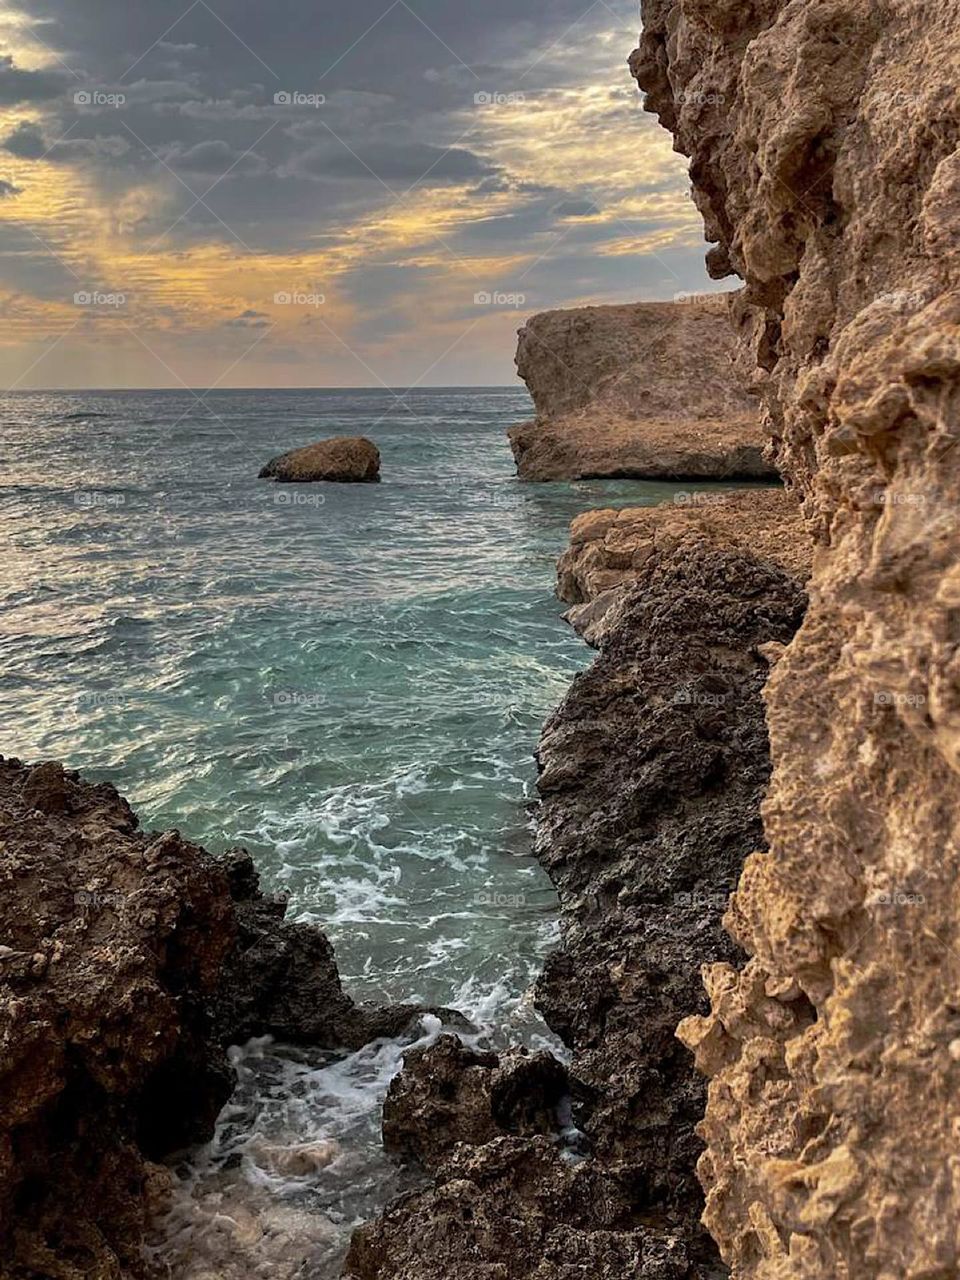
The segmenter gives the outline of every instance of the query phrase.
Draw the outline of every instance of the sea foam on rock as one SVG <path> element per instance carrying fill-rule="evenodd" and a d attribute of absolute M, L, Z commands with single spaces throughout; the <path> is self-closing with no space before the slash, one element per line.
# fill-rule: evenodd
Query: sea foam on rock
<path fill-rule="evenodd" d="M 183 1147 L 207 1139 L 234 1083 L 225 1048 L 256 1033 L 346 1050 L 397 1032 L 424 1011 L 414 1006 L 381 1009 L 358 1006 L 342 992 L 331 946 L 319 929 L 284 922 L 284 902 L 261 895 L 251 858 L 239 849 L 218 860 L 174 831 L 143 833 L 128 803 L 108 784 L 91 784 L 52 760 L 33 767 L 0 756 L 0 1256 L 4 1275 L 143 1277 L 147 1265 L 143 1250 L 150 1212 L 161 1206 L 169 1179 L 155 1162 Z"/>

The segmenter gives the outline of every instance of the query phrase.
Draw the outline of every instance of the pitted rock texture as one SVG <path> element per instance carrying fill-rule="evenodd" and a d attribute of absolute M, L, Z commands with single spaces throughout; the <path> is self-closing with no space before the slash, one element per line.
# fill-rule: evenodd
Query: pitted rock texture
<path fill-rule="evenodd" d="M 261 470 L 258 478 L 270 478 L 281 482 L 300 483 L 324 481 L 347 483 L 377 483 L 380 479 L 380 454 L 373 442 L 364 437 L 335 437 L 292 450 L 272 459 Z"/>
<path fill-rule="evenodd" d="M 957 899 L 960 742 L 960 167 L 960 5 L 927 1 L 643 0 L 644 36 L 632 66 L 652 108 L 688 156 L 716 276 L 735 271 L 747 285 L 736 311 L 742 348 L 765 372 L 766 415 L 780 467 L 799 493 L 820 545 L 805 624 L 775 669 L 767 694 L 774 772 L 764 817 L 769 849 L 750 858 L 728 916 L 730 932 L 751 957 L 746 967 L 708 966 L 711 1014 L 685 1021 L 681 1034 L 711 1078 L 701 1173 L 707 1196 L 706 1221 L 737 1277 L 748 1280 L 942 1280 L 960 1274 L 960 1191 L 955 1160 L 960 1114 L 960 906 Z"/>
<path fill-rule="evenodd" d="M 735 345 L 727 314 L 728 298 L 596 307 L 545 312 L 531 318 L 519 334 L 516 364 L 533 397 L 537 419 L 513 429 L 509 436 L 521 479 L 540 481 L 600 477 L 751 479 L 776 477 L 773 466 L 762 457 L 764 442 L 757 397 L 733 363 Z"/>
<path fill-rule="evenodd" d="M 572 1123 L 582 1132 L 583 1161 L 573 1165 L 546 1139 L 501 1139 L 456 1151 L 438 1170 L 433 1188 L 408 1196 L 357 1236 L 347 1272 L 363 1280 L 396 1276 L 416 1280 L 464 1273 L 499 1280 L 680 1276 L 702 1280 L 722 1274 L 711 1242 L 700 1224 L 702 1197 L 695 1173 L 705 1086 L 675 1035 L 676 1023 L 692 1005 L 705 1009 L 699 970 L 704 960 L 733 963 L 740 955 L 720 924 L 745 857 L 761 845 L 760 803 L 770 772 L 761 690 L 768 673 L 767 655 L 789 641 L 802 617 L 806 597 L 798 577 L 776 562 L 699 540 L 679 541 L 646 557 L 604 636 L 593 668 L 578 677 L 545 728 L 539 751 L 541 797 L 536 851 L 560 894 L 562 939 L 537 985 L 537 1005 L 573 1055 L 568 1069 Z M 678 512 L 660 507 L 650 518 L 672 521 Z M 582 1188 L 601 1199 L 587 1212 Z M 482 1107 L 468 1106 L 471 1123 Z"/>
<path fill-rule="evenodd" d="M 440 1166 L 459 1142 L 481 1145 L 503 1135 L 557 1134 L 561 1128 L 560 1109 L 569 1089 L 565 1067 L 548 1052 L 529 1053 L 519 1048 L 498 1054 L 471 1049 L 454 1036 L 445 1033 L 429 1046 L 409 1050 L 404 1056 L 403 1070 L 393 1078 L 384 1103 L 382 1132 L 386 1149 L 431 1170 Z"/>
<path fill-rule="evenodd" d="M 688 492 L 675 495 L 672 501 L 652 507 L 594 510 L 577 517 L 571 525 L 570 544 L 559 560 L 557 595 L 573 606 L 564 616 L 589 644 L 599 648 L 605 630 L 616 626 L 617 610 L 630 586 L 640 580 L 650 559 L 721 548 L 742 550 L 782 568 L 802 582 L 811 572 L 812 549 L 796 498 L 780 489 L 758 488 L 736 492 Z"/>
<path fill-rule="evenodd" d="M 268 1032 L 334 1047 L 358 1047 L 416 1011 L 360 1009 L 342 992 L 330 944 L 318 930 L 283 924 L 283 903 L 261 896 L 250 856 L 238 849 L 219 861 L 173 832 L 142 833 L 129 806 L 109 784 L 93 785 L 51 761 L 31 768 L 0 756 L 0 1270 L 6 1280 L 74 1280 L 91 1276 L 130 1280 L 146 1274 L 142 1248 L 150 1209 L 162 1204 L 165 1175 L 153 1162 L 185 1145 L 206 1139 L 234 1084 L 224 1051 L 228 1043 Z"/>

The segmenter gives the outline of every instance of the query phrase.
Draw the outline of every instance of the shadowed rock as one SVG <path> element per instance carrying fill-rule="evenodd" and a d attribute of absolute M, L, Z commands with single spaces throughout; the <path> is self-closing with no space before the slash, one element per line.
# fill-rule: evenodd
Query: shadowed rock
<path fill-rule="evenodd" d="M 151 1205 L 162 1202 L 165 1173 L 150 1162 L 207 1137 L 235 1082 L 224 1052 L 228 1044 L 266 1033 L 331 1048 L 355 1049 L 374 1037 L 397 1034 L 424 1009 L 359 1007 L 342 992 L 331 945 L 317 928 L 284 922 L 284 902 L 261 895 L 253 862 L 243 849 L 218 860 L 174 831 L 142 833 L 128 804 L 108 784 L 91 784 L 52 760 L 34 767 L 0 758 L 0 1252 L 3 1274 L 17 1277 L 144 1276 L 142 1246 Z"/>

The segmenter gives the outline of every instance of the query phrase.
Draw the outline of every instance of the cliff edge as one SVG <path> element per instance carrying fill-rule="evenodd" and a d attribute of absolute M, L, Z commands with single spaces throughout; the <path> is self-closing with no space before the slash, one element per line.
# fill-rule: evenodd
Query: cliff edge
<path fill-rule="evenodd" d="M 755 391 L 733 366 L 735 344 L 728 318 L 727 297 L 672 302 L 593 307 L 544 312 L 531 318 L 520 332 L 515 363 L 535 402 L 536 419 L 513 429 L 509 437 L 521 479 L 559 480 L 597 477 L 751 479 L 776 479 L 775 469 L 763 457 L 764 440 Z"/>
<path fill-rule="evenodd" d="M 960 6 L 922 1 L 642 0 L 644 34 L 631 64 L 648 102 L 686 155 L 712 249 L 707 262 L 715 277 L 736 273 L 747 285 L 733 309 L 742 350 L 765 371 L 765 417 L 780 468 L 799 494 L 819 544 L 807 618 L 772 675 L 766 694 L 774 772 L 763 814 L 769 850 L 749 858 L 726 923 L 750 960 L 706 968 L 711 1013 L 686 1020 L 680 1032 L 710 1079 L 700 1174 L 707 1193 L 706 1222 L 739 1280 L 944 1280 L 960 1272 L 956 1135 L 960 1128 L 960 900 L 960 518 Z"/>

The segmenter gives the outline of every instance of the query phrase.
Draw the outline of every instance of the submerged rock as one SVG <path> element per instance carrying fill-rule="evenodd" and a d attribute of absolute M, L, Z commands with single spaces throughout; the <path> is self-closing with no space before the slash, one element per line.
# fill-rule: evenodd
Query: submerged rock
<path fill-rule="evenodd" d="M 747 479 L 777 477 L 772 464 L 764 460 L 758 402 L 748 383 L 733 366 L 734 341 L 727 314 L 727 298 L 547 311 L 531 318 L 519 335 L 516 363 L 534 401 L 537 418 L 510 431 L 510 440 L 521 479 L 538 481 L 603 477 Z"/>
<path fill-rule="evenodd" d="M 651 107 L 687 156 L 716 276 L 736 272 L 747 284 L 736 315 L 744 354 L 766 370 L 766 418 L 782 471 L 799 493 L 819 543 L 807 620 L 779 660 L 766 694 L 774 768 L 764 813 L 769 850 L 750 857 L 727 917 L 729 930 L 751 960 L 706 969 L 710 1015 L 689 1017 L 681 1033 L 711 1079 L 700 1170 L 707 1197 L 706 1221 L 738 1280 L 940 1280 L 960 1274 L 960 1185 L 956 1165 L 960 1112 L 960 498 L 960 5 L 919 0 L 849 3 L 832 0 L 642 0 L 644 37 L 632 64 Z"/>
<path fill-rule="evenodd" d="M 380 478 L 380 454 L 376 446 L 366 437 L 335 437 L 293 450 L 272 459 L 261 470 L 258 478 L 268 478 L 283 482 L 301 483 L 322 481 L 337 482 L 376 483 Z"/>
<path fill-rule="evenodd" d="M 143 1276 L 146 1266 L 142 1249 L 148 1217 L 163 1198 L 163 1175 L 154 1162 L 179 1148 L 208 1138 L 235 1081 L 224 1051 L 229 1043 L 265 1032 L 335 1048 L 355 1048 L 424 1012 L 413 1007 L 359 1008 L 342 992 L 330 943 L 318 929 L 283 922 L 284 903 L 261 895 L 252 861 L 243 849 L 218 860 L 174 831 L 142 833 L 128 804 L 108 784 L 92 784 L 53 761 L 32 767 L 0 758 L 0 1252 L 4 1274 L 18 1277 Z"/>

